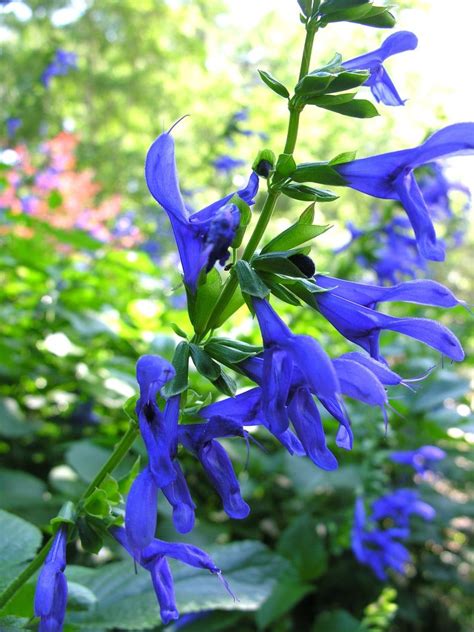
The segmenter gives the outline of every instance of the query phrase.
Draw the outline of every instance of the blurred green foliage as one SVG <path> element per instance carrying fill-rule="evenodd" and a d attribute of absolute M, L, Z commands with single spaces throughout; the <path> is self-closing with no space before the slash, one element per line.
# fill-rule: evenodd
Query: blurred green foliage
<path fill-rule="evenodd" d="M 255 434 L 265 451 L 252 444 L 247 465 L 246 446 L 238 440 L 225 440 L 252 511 L 246 521 L 229 521 L 192 458 L 184 455 L 183 463 L 198 509 L 198 524 L 193 534 L 182 539 L 210 549 L 240 601 L 234 603 L 215 580 L 187 568 L 176 570 L 176 592 L 181 613 L 204 611 L 205 617 L 186 624 L 185 630 L 376 632 L 469 631 L 473 591 L 467 580 L 474 553 L 467 545 L 473 526 L 472 448 L 474 429 L 471 356 L 462 366 L 437 368 L 413 393 L 400 387 L 392 402 L 397 414 L 392 414 L 387 435 L 379 412 L 351 404 L 356 442 L 353 452 L 340 454 L 340 470 L 328 473 L 281 451 L 267 435 Z M 175 329 L 191 332 L 187 317 L 179 305 L 179 278 L 172 256 L 172 244 L 164 240 L 158 265 L 138 248 L 126 249 L 94 241 L 80 231 L 53 231 L 43 223 L 10 213 L 2 217 L 0 240 L 0 384 L 1 586 L 6 585 L 40 545 L 41 535 L 66 499 L 77 500 L 128 425 L 122 406 L 135 393 L 134 364 L 141 353 L 158 353 L 170 359 L 178 339 Z M 187 111 L 193 115 L 177 134 L 179 167 L 186 187 L 203 187 L 196 199 L 209 199 L 232 186 L 228 177 L 214 175 L 212 159 L 227 148 L 223 136 L 233 114 L 250 102 L 250 126 L 269 135 L 268 145 L 278 152 L 285 129 L 285 113 L 261 84 L 246 54 L 250 44 L 215 22 L 227 9 L 221 0 L 89 1 L 77 19 L 64 26 L 54 26 L 51 18 L 64 3 L 30 1 L 32 16 L 21 22 L 12 12 L 2 16 L 5 44 L 0 66 L 5 117 L 18 115 L 23 121 L 17 137 L 32 151 L 72 122 L 80 136 L 80 167 L 93 167 L 105 194 L 120 193 L 148 238 L 168 239 L 170 233 L 156 229 L 153 216 L 161 214 L 147 196 L 142 176 L 144 153 L 154 136 Z M 424 498 L 438 510 L 434 523 L 417 523 L 408 546 L 414 558 L 407 577 L 393 577 L 386 587 L 354 560 L 349 544 L 355 494 L 362 491 L 372 499 L 392 486 L 412 484 L 411 475 L 388 461 L 388 451 L 434 443 L 445 449 L 450 457 L 421 486 Z M 159 630 L 158 608 L 146 574 L 137 574 L 111 541 L 95 556 L 71 544 L 68 549 L 70 601 L 67 630 Z M 304 134 L 300 152 L 322 160 L 354 147 L 354 123 L 326 112 L 319 115 L 316 141 Z M 386 333 L 383 345 L 400 374 L 414 378 L 429 370 L 439 359 L 415 343 Z M 294 331 L 316 336 L 331 355 L 348 350 L 347 343 L 316 315 L 280 305 Z M 445 314 L 431 308 L 403 307 L 403 314 L 438 318 L 453 329 L 469 352 L 473 347 L 472 319 L 461 306 Z M 469 302 L 469 241 L 435 272 Z M 29 582 L 0 615 L 0 630 L 25 629 L 32 614 L 33 582 Z M 350 252 L 335 258 L 323 235 L 313 253 L 319 268 L 335 275 L 361 278 Z M 320 223 L 343 224 L 350 216 L 369 217 L 365 198 L 345 192 L 343 200 L 324 207 Z M 47 92 L 38 79 L 58 47 L 77 52 L 79 69 L 55 80 Z M 293 84 L 297 43 L 288 37 L 288 53 L 278 50 L 261 62 L 287 85 Z M 257 345 L 260 341 L 243 308 L 234 316 L 229 334 Z M 209 51 L 224 42 L 234 51 L 225 70 L 209 71 Z M 288 226 L 305 203 L 283 201 L 276 222 L 278 230 Z M 262 143 L 256 136 L 239 138 L 235 149 L 250 163 Z M 200 401 L 220 394 L 195 372 L 190 379 Z M 159 537 L 176 538 L 166 504 L 160 503 Z M 115 475 L 124 477 L 144 450 L 139 441 Z M 270 38 L 277 17 L 269 15 L 249 37 Z M 328 436 L 336 434 L 333 420 L 325 419 Z M 377 143 L 386 145 L 389 123 Z M 27 225 L 33 235 L 16 230 Z"/>

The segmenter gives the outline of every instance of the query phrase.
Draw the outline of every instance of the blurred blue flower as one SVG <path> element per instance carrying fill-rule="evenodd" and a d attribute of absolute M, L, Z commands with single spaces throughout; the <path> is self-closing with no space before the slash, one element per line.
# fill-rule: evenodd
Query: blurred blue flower
<path fill-rule="evenodd" d="M 147 547 L 141 550 L 136 550 L 130 542 L 124 529 L 119 527 L 115 527 L 110 530 L 113 536 L 125 549 L 133 559 L 150 573 L 155 592 L 160 608 L 160 613 L 163 624 L 165 625 L 179 617 L 175 599 L 173 579 L 169 565 L 166 558 L 170 557 L 193 567 L 207 570 L 216 575 L 223 581 L 226 588 L 230 592 L 227 583 L 223 580 L 221 571 L 204 551 L 191 544 L 167 542 L 155 538 Z"/>
<path fill-rule="evenodd" d="M 394 331 L 414 338 L 435 349 L 455 361 L 461 361 L 465 356 L 459 341 L 450 330 L 436 321 L 424 318 L 405 318 L 393 317 L 376 311 L 378 303 L 398 301 L 449 308 L 454 307 L 460 303 L 448 289 L 439 283 L 429 280 L 418 280 L 406 282 L 390 287 L 363 284 L 317 274 L 315 278 L 318 285 L 328 291 L 312 294 L 316 309 L 347 339 L 361 346 L 376 360 L 380 360 L 379 341 L 380 333 L 384 330 Z"/>
<path fill-rule="evenodd" d="M 235 236 L 240 220 L 240 214 L 236 205 L 230 203 L 234 193 L 230 194 L 198 212 L 190 215 L 184 204 L 179 186 L 174 154 L 174 142 L 170 133 L 164 133 L 157 138 L 148 151 L 145 168 L 145 174 L 148 187 L 152 195 L 168 214 L 174 233 L 184 273 L 184 282 L 191 292 L 196 292 L 198 278 L 202 270 L 209 271 L 218 260 L 223 266 L 229 255 L 228 250 Z M 254 204 L 259 184 L 258 176 L 253 172 L 246 187 L 235 193 L 249 205 Z"/>
<path fill-rule="evenodd" d="M 412 467 L 418 474 L 423 475 L 428 471 L 433 469 L 433 464 L 443 460 L 446 456 L 446 452 L 438 447 L 430 445 L 425 445 L 415 450 L 401 451 L 392 452 L 388 457 L 394 462 Z"/>
<path fill-rule="evenodd" d="M 379 49 L 354 58 L 343 63 L 342 66 L 348 70 L 370 70 L 370 75 L 364 85 L 369 86 L 376 100 L 390 106 L 404 105 L 405 100 L 402 100 L 391 79 L 382 63 L 390 56 L 416 48 L 418 43 L 416 36 L 412 32 L 406 31 L 401 31 L 391 35 L 384 41 Z"/>
<path fill-rule="evenodd" d="M 395 526 L 404 528 L 409 526 L 410 518 L 413 514 L 420 516 L 425 520 L 431 520 L 435 517 L 436 513 L 433 507 L 420 499 L 419 493 L 415 490 L 411 489 L 402 489 L 400 488 L 389 494 L 384 495 L 375 501 L 372 505 L 372 518 L 375 520 L 382 520 L 389 518 L 393 520 Z"/>
<path fill-rule="evenodd" d="M 229 174 L 234 170 L 244 165 L 245 165 L 245 161 L 231 157 L 230 155 L 220 155 L 213 161 L 213 165 L 216 170 L 217 171 L 222 173 Z"/>
<path fill-rule="evenodd" d="M 7 134 L 9 138 L 10 138 L 14 137 L 17 131 L 21 126 L 22 125 L 22 121 L 20 118 L 16 117 L 9 117 L 6 121 Z"/>
<path fill-rule="evenodd" d="M 52 62 L 46 67 L 41 76 L 41 80 L 44 86 L 48 88 L 53 77 L 56 76 L 66 76 L 70 70 L 77 69 L 77 56 L 75 53 L 61 49 L 57 49 Z"/>
<path fill-rule="evenodd" d="M 34 614 L 41 619 L 39 625 L 38 632 L 62 632 L 67 602 L 67 582 L 64 572 L 66 565 L 67 528 L 64 524 L 59 527 L 40 573 L 37 581 L 34 602 Z"/>
<path fill-rule="evenodd" d="M 370 566 L 377 578 L 383 581 L 387 580 L 387 570 L 392 569 L 404 575 L 406 565 L 411 556 L 405 546 L 398 541 L 409 537 L 409 528 L 396 528 L 381 530 L 367 523 L 364 506 L 362 498 L 358 498 L 355 505 L 354 520 L 351 536 L 352 549 L 356 558 L 360 563 Z"/>
<path fill-rule="evenodd" d="M 455 154 L 474 152 L 474 123 L 459 123 L 447 127 L 435 133 L 418 147 L 393 152 L 334 165 L 334 167 L 346 181 L 347 186 L 377 198 L 398 200 L 407 213 L 415 234 L 420 254 L 428 259 L 439 261 L 443 260 L 445 255 L 443 246 L 436 239 L 436 233 L 424 198 L 414 175 L 414 169 L 439 158 Z"/>

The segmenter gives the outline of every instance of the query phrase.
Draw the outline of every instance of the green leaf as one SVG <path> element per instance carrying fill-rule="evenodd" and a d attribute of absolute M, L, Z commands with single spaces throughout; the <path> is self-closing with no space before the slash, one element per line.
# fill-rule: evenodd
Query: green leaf
<path fill-rule="evenodd" d="M 340 92 L 353 89 L 362 85 L 365 83 L 370 75 L 369 71 L 361 70 L 354 70 L 352 71 L 344 71 L 337 74 L 337 75 L 326 91 L 328 93 Z"/>
<path fill-rule="evenodd" d="M 294 306 L 300 306 L 301 304 L 300 300 L 289 290 L 283 285 L 278 282 L 279 277 L 276 275 L 263 273 L 262 276 L 266 283 L 270 289 L 272 294 L 284 302 Z"/>
<path fill-rule="evenodd" d="M 326 162 L 316 162 L 314 163 L 302 163 L 297 166 L 297 168 L 292 175 L 292 180 L 299 183 L 312 182 L 336 186 L 345 186 L 347 181 L 333 168 Z"/>
<path fill-rule="evenodd" d="M 288 258 L 297 253 L 294 251 L 287 251 L 285 252 L 270 252 L 254 257 L 252 264 L 255 269 L 259 271 L 285 275 L 292 277 L 305 277 L 306 275 Z"/>
<path fill-rule="evenodd" d="M 325 71 L 315 71 L 315 72 L 305 76 L 298 83 L 295 88 L 295 95 L 305 99 L 325 93 L 328 87 L 334 79 L 335 75 L 332 73 Z"/>
<path fill-rule="evenodd" d="M 110 513 L 110 507 L 108 501 L 106 492 L 102 489 L 96 488 L 88 497 L 85 501 L 83 506 L 86 513 L 94 517 L 101 518 L 106 518 Z"/>
<path fill-rule="evenodd" d="M 48 205 L 50 209 L 57 209 L 63 202 L 63 198 L 59 190 L 52 190 L 48 198 Z"/>
<path fill-rule="evenodd" d="M 327 569 L 328 562 L 327 545 L 316 532 L 316 527 L 314 518 L 308 514 L 304 514 L 296 517 L 284 531 L 278 543 L 277 549 L 280 554 L 289 559 L 297 570 L 301 581 L 307 581 L 313 580 L 324 574 Z"/>
<path fill-rule="evenodd" d="M 260 298 L 264 298 L 269 295 L 269 290 L 251 267 L 247 261 L 239 260 L 235 267 L 236 272 L 241 290 L 250 296 L 254 296 Z"/>
<path fill-rule="evenodd" d="M 369 101 L 361 99 L 355 99 L 347 103 L 333 104 L 326 103 L 325 105 L 314 103 L 316 105 L 325 109 L 336 112 L 343 115 L 358 118 L 370 118 L 380 115 L 373 104 Z"/>
<path fill-rule="evenodd" d="M 74 525 L 76 518 L 76 511 L 74 503 L 70 501 L 66 501 L 62 506 L 57 516 L 51 519 L 50 523 L 54 529 L 55 525 L 59 526 L 64 523 Z"/>
<path fill-rule="evenodd" d="M 118 485 L 120 494 L 125 495 L 127 494 L 133 482 L 140 471 L 141 467 L 141 458 L 142 457 L 138 456 L 133 465 L 127 474 L 118 481 Z"/>
<path fill-rule="evenodd" d="M 90 483 L 107 460 L 111 454 L 111 450 L 100 447 L 96 445 L 89 440 L 76 441 L 67 451 L 65 457 L 67 464 L 74 469 L 85 482 Z M 118 477 L 123 476 L 132 468 L 133 460 L 131 457 L 127 457 L 117 466 L 116 470 Z"/>
<path fill-rule="evenodd" d="M 261 352 L 261 347 L 245 343 L 224 338 L 212 338 L 206 343 L 205 348 L 208 353 L 218 361 L 226 365 L 230 365 L 237 364 L 260 352 Z"/>
<path fill-rule="evenodd" d="M 109 504 L 115 505 L 121 502 L 121 495 L 119 489 L 119 483 L 109 474 L 107 474 L 100 485 L 98 489 L 104 490 Z"/>
<path fill-rule="evenodd" d="M 238 600 L 233 600 L 216 577 L 205 571 L 170 561 L 174 578 L 177 605 L 181 614 L 211 610 L 255 611 L 269 597 L 279 576 L 288 572 L 289 566 L 288 562 L 270 551 L 260 542 L 243 541 L 213 548 L 208 551 L 215 563 L 222 571 Z M 149 573 L 141 568 L 135 574 L 132 562 L 128 561 L 113 563 L 97 568 L 68 566 L 68 578 L 85 586 L 96 595 L 98 601 L 93 608 L 83 612 L 71 612 L 68 620 L 71 625 L 76 625 L 81 629 L 92 629 L 149 630 L 160 625 L 159 612 Z"/>
<path fill-rule="evenodd" d="M 346 152 L 343 152 L 339 154 L 329 161 L 328 165 L 330 165 L 330 166 L 344 163 L 353 161 L 356 157 L 357 153 L 356 151 L 350 151 Z"/>
<path fill-rule="evenodd" d="M 339 608 L 338 610 L 328 611 L 321 613 L 317 618 L 310 632 L 328 632 L 329 630 L 332 632 L 368 632 L 368 630 L 360 621 L 355 618 L 348 612 Z"/>
<path fill-rule="evenodd" d="M 296 163 L 292 154 L 283 154 L 285 153 L 279 155 L 276 163 L 275 170 L 281 175 L 286 177 L 290 176 L 292 172 L 296 169 Z"/>
<path fill-rule="evenodd" d="M 321 67 L 310 73 L 311 74 L 315 74 L 325 71 L 332 72 L 342 68 L 341 63 L 342 65 L 342 55 L 339 53 L 335 53 L 333 57 L 326 65 Z"/>
<path fill-rule="evenodd" d="M 103 539 L 101 534 L 90 519 L 85 517 L 80 517 L 77 522 L 80 540 L 84 550 L 92 554 L 97 554 L 101 549 L 103 545 Z"/>
<path fill-rule="evenodd" d="M 34 434 L 40 425 L 26 420 L 18 404 L 14 399 L 6 397 L 7 398 L 0 398 L 0 436 L 12 439 L 26 436 Z"/>
<path fill-rule="evenodd" d="M 174 332 L 179 336 L 187 340 L 188 337 L 184 330 L 179 327 L 176 323 L 170 323 L 170 325 Z"/>
<path fill-rule="evenodd" d="M 262 250 L 262 254 L 270 252 L 289 250 L 309 241 L 317 237 L 327 231 L 330 227 L 330 225 L 323 226 L 306 224 L 299 222 L 291 226 L 278 236 L 269 242 Z"/>
<path fill-rule="evenodd" d="M 0 590 L 3 590 L 23 569 L 25 563 L 30 561 L 35 555 L 42 541 L 42 534 L 38 528 L 22 519 L 5 511 L 0 510 Z"/>
<path fill-rule="evenodd" d="M 228 320 L 245 302 L 242 294 L 239 288 L 234 294 L 231 299 L 222 312 L 220 318 L 216 320 L 216 328 L 220 326 Z"/>
<path fill-rule="evenodd" d="M 122 409 L 130 420 L 135 423 L 138 423 L 136 412 L 136 405 L 139 398 L 135 395 L 127 399 Z"/>
<path fill-rule="evenodd" d="M 0 498 L 0 505 L 3 509 L 12 510 L 27 509 L 35 504 L 43 502 L 42 498 L 47 488 L 45 482 L 26 472 L 18 470 L 10 470 L 1 468 L 0 471 L 0 487 L 1 491 Z"/>
<path fill-rule="evenodd" d="M 27 629 L 29 619 L 24 617 L 8 616 L 0 617 L 0 632 L 15 632 Z"/>
<path fill-rule="evenodd" d="M 305 201 L 331 202 L 335 200 L 339 197 L 331 191 L 323 189 L 318 189 L 302 184 L 290 184 L 281 188 L 281 191 L 290 198 Z"/>
<path fill-rule="evenodd" d="M 312 0 L 298 0 L 298 3 L 302 12 L 305 17 L 309 17 L 311 13 L 312 5 Z"/>
<path fill-rule="evenodd" d="M 212 382 L 219 378 L 221 374 L 221 367 L 215 362 L 212 359 L 206 351 L 197 345 L 191 343 L 189 346 L 193 362 L 198 372 Z"/>
<path fill-rule="evenodd" d="M 85 586 L 73 581 L 68 581 L 68 608 L 72 610 L 86 610 L 94 606 L 97 602 L 97 598 L 94 593 Z"/>
<path fill-rule="evenodd" d="M 237 389 L 237 385 L 235 381 L 225 371 L 221 370 L 221 375 L 213 383 L 216 388 L 226 395 L 231 397 L 235 396 Z"/>
<path fill-rule="evenodd" d="M 353 20 L 354 22 L 377 28 L 393 28 L 396 23 L 396 19 L 394 15 L 388 10 L 384 8 L 383 12 L 371 12 L 366 15 L 361 19 Z M 374 7 L 375 9 L 379 7 Z"/>
<path fill-rule="evenodd" d="M 327 104 L 328 105 L 336 105 L 340 104 L 347 103 L 353 100 L 357 93 L 353 92 L 354 93 L 345 93 L 338 95 L 323 95 L 310 100 L 310 104 L 315 105 L 322 107 Z"/>
<path fill-rule="evenodd" d="M 328 14 L 351 8 L 357 6 L 368 4 L 370 3 L 370 0 L 327 0 L 321 4 L 319 10 L 320 14 Z"/>
<path fill-rule="evenodd" d="M 315 208 L 315 204 L 311 203 L 301 214 L 299 218 L 297 223 L 302 225 L 307 224 L 312 224 L 313 220 L 314 220 Z"/>
<path fill-rule="evenodd" d="M 280 620 L 297 604 L 308 594 L 314 590 L 313 586 L 302 583 L 296 578 L 283 578 L 276 586 L 270 596 L 259 609 L 256 614 L 256 621 L 260 630 L 266 628 L 271 624 Z"/>
<path fill-rule="evenodd" d="M 236 249 L 240 247 L 247 228 L 250 223 L 252 215 L 249 205 L 245 202 L 237 194 L 232 197 L 229 203 L 234 204 L 238 207 L 240 215 L 239 224 L 236 234 L 232 243 L 232 248 Z"/>
<path fill-rule="evenodd" d="M 196 298 L 188 302 L 190 307 L 190 317 L 196 333 L 200 333 L 204 330 L 210 314 L 220 293 L 222 285 L 222 281 L 219 273 L 214 267 L 205 277 L 204 281 L 198 286 Z"/>
<path fill-rule="evenodd" d="M 288 90 L 285 86 L 269 73 L 262 70 L 257 70 L 263 82 L 272 90 L 280 96 L 284 98 L 289 98 L 290 95 Z"/>
<path fill-rule="evenodd" d="M 320 8 L 320 14 L 322 15 L 321 24 L 325 25 L 332 22 L 347 21 L 353 21 L 363 17 L 372 10 L 371 3 L 367 2 L 367 0 L 356 0 L 355 3 L 350 2 L 349 6 L 343 9 L 336 9 L 334 6 L 327 10 L 328 7 L 323 5 Z"/>
<path fill-rule="evenodd" d="M 162 390 L 164 396 L 168 398 L 183 392 L 187 389 L 188 385 L 189 353 L 189 344 L 184 341 L 178 344 L 175 350 L 172 363 L 176 371 L 176 376 L 165 385 Z"/>

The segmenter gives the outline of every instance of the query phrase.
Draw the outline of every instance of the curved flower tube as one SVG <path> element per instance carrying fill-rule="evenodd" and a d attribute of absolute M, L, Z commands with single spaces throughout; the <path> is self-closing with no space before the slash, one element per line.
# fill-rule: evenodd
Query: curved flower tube
<path fill-rule="evenodd" d="M 474 152 L 474 123 L 459 123 L 448 126 L 432 135 L 418 147 L 397 151 L 334 165 L 334 169 L 346 180 L 347 186 L 366 194 L 377 198 L 397 200 L 404 207 L 414 231 L 420 253 L 426 258 L 437 261 L 443 261 L 445 256 L 443 245 L 437 241 L 434 227 L 424 198 L 414 174 L 414 169 L 439 158 Z"/>
<path fill-rule="evenodd" d="M 67 528 L 64 524 L 58 529 L 37 581 L 34 602 L 34 611 L 36 616 L 41 617 L 38 632 L 61 632 L 63 628 L 68 594 L 67 582 L 64 572 L 66 565 Z"/>
<path fill-rule="evenodd" d="M 412 32 L 406 31 L 400 31 L 389 36 L 382 44 L 379 49 L 362 55 L 342 63 L 341 65 L 348 70 L 370 70 L 370 75 L 364 85 L 369 87 L 376 100 L 390 106 L 395 106 L 404 105 L 405 101 L 402 100 L 391 79 L 382 63 L 390 56 L 416 48 L 418 43 L 417 37 Z"/>
<path fill-rule="evenodd" d="M 223 265 L 229 256 L 228 250 L 234 238 L 240 222 L 240 214 L 236 205 L 230 203 L 234 193 L 230 194 L 198 212 L 193 214 L 189 213 L 184 203 L 180 189 L 175 161 L 174 140 L 170 133 L 163 133 L 154 141 L 147 154 L 145 166 L 145 178 L 151 194 L 167 213 L 171 223 L 183 269 L 185 285 L 192 293 L 196 292 L 198 279 L 202 270 L 210 271 L 217 260 Z M 246 187 L 235 193 L 249 205 L 254 204 L 259 184 L 258 175 L 252 173 Z"/>

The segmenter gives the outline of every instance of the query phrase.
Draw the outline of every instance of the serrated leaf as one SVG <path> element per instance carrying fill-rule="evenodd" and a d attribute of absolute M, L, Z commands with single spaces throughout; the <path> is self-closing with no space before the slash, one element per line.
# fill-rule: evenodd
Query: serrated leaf
<path fill-rule="evenodd" d="M 307 201 L 330 202 L 335 200 L 339 197 L 331 191 L 323 189 L 318 189 L 302 184 L 290 184 L 281 188 L 281 191 L 290 198 L 302 201 Z"/>
<path fill-rule="evenodd" d="M 172 363 L 176 371 L 176 376 L 163 387 L 162 392 L 165 397 L 169 398 L 186 390 L 188 386 L 189 350 L 189 344 L 184 341 L 177 345 L 173 358 Z"/>
<path fill-rule="evenodd" d="M 290 94 L 287 88 L 273 76 L 269 73 L 262 70 L 257 70 L 263 82 L 273 91 L 284 98 L 289 98 Z"/>
<path fill-rule="evenodd" d="M 241 290 L 248 295 L 260 298 L 264 298 L 269 295 L 269 290 L 251 267 L 248 262 L 241 260 L 237 262 L 235 268 Z"/>

